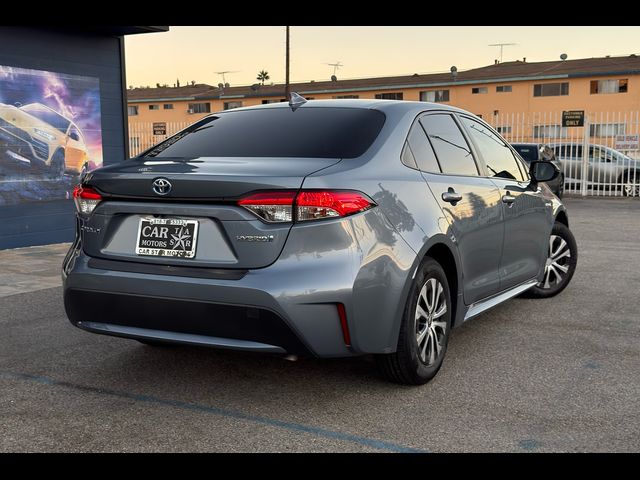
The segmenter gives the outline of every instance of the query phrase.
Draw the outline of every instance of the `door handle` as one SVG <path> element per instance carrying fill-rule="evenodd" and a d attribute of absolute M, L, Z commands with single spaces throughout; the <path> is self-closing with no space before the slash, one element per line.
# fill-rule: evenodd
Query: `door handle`
<path fill-rule="evenodd" d="M 451 187 L 447 192 L 443 192 L 441 197 L 443 201 L 450 203 L 454 205 L 458 202 L 462 200 L 462 194 L 458 193 L 456 193 Z"/>
<path fill-rule="evenodd" d="M 507 194 L 503 195 L 502 198 L 502 202 L 510 205 L 514 203 L 516 199 L 516 197 L 507 192 Z"/>

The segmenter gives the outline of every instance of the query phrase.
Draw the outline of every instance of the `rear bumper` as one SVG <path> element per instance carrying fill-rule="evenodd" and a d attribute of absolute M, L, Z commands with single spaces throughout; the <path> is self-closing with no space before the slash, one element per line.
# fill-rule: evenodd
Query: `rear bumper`
<path fill-rule="evenodd" d="M 321 357 L 339 357 L 396 351 L 398 333 L 412 274 L 419 262 L 414 251 L 392 230 L 388 230 L 379 209 L 373 209 L 351 217 L 292 227 L 278 260 L 266 267 L 253 269 L 215 269 L 194 264 L 172 265 L 101 259 L 86 255 L 79 240 L 74 244 L 63 265 L 65 303 L 68 317 L 76 326 L 101 333 L 138 338 L 149 338 L 248 350 L 302 352 Z M 346 345 L 338 310 L 338 303 L 344 304 L 351 345 Z M 82 237 L 96 234 L 84 231 Z M 133 312 L 146 318 L 141 321 Z"/>
<path fill-rule="evenodd" d="M 81 251 L 71 255 L 63 273 L 65 309 L 72 325 L 96 333 L 139 339 L 150 339 L 247 351 L 329 357 L 345 357 L 358 353 L 344 343 L 336 302 L 349 302 L 340 292 L 325 292 L 325 302 L 318 298 L 311 302 L 297 294 L 298 289 L 288 288 L 292 283 L 304 288 L 304 277 L 309 277 L 309 272 L 300 272 L 298 279 L 293 272 L 272 267 L 238 274 L 231 271 L 228 279 L 218 275 L 181 276 L 182 272 L 152 273 L 108 269 L 109 262 L 96 262 Z"/>
<path fill-rule="evenodd" d="M 72 323 L 78 327 L 95 333 L 143 339 L 148 339 L 267 353 L 288 353 L 300 355 L 310 355 L 308 349 L 296 336 L 279 315 L 272 311 L 262 308 L 239 306 L 166 298 L 158 298 L 117 293 L 107 293 L 67 288 L 64 295 L 64 303 Z M 81 312 L 91 312 L 90 318 Z"/>

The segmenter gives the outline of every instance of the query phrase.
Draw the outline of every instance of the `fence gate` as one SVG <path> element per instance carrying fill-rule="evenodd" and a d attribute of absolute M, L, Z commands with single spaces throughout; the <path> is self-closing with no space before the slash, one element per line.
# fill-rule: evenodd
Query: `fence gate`
<path fill-rule="evenodd" d="M 640 196 L 640 153 L 640 112 L 585 112 L 583 127 L 562 127 L 562 111 L 553 112 L 494 115 L 494 119 L 486 119 L 510 143 L 537 143 L 549 145 L 554 151 L 565 178 L 565 191 L 582 195 L 603 196 Z"/>

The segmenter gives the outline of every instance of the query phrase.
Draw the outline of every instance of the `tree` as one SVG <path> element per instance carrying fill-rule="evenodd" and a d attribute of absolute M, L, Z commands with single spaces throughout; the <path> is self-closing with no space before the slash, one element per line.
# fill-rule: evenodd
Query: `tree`
<path fill-rule="evenodd" d="M 257 80 L 261 81 L 261 84 L 264 85 L 264 82 L 270 79 L 268 72 L 264 70 L 261 70 L 258 74 L 256 78 L 257 78 Z"/>

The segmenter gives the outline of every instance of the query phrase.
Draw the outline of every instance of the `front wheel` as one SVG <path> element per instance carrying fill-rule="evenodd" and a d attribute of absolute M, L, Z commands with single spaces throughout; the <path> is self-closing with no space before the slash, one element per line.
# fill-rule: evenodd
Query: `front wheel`
<path fill-rule="evenodd" d="M 425 384 L 436 375 L 442 364 L 447 347 L 451 323 L 452 308 L 449 288 L 446 276 L 440 264 L 430 257 L 426 257 L 419 268 L 411 288 L 401 324 L 396 353 L 376 355 L 376 360 L 383 376 L 390 381 L 401 384 L 418 385 Z"/>
<path fill-rule="evenodd" d="M 62 178 L 65 172 L 66 165 L 65 162 L 65 155 L 63 150 L 57 150 L 54 154 L 51 160 L 50 169 L 49 167 L 48 175 L 50 178 L 57 179 Z"/>
<path fill-rule="evenodd" d="M 640 196 L 640 172 L 629 172 L 624 176 L 623 181 L 623 186 L 622 191 L 624 196 L 629 196 L 636 197 Z"/>
<path fill-rule="evenodd" d="M 554 296 L 558 294 L 567 287 L 573 276 L 577 265 L 577 259 L 578 253 L 575 238 L 569 228 L 560 222 L 556 222 L 552 230 L 549 240 L 549 244 L 548 255 L 545 264 L 545 269 L 542 281 L 524 293 L 522 296 L 532 298 L 546 298 Z"/>

